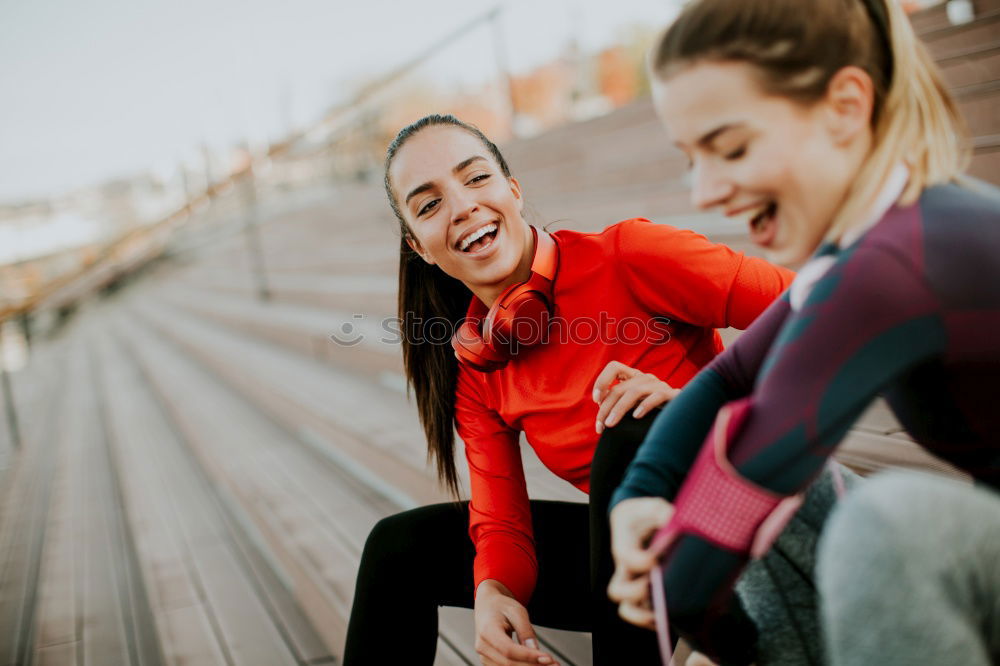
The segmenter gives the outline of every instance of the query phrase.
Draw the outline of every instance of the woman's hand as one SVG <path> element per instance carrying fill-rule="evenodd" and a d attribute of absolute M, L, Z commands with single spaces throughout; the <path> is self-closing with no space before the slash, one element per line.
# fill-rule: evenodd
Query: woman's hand
<path fill-rule="evenodd" d="M 536 637 L 525 607 L 517 601 L 505 586 L 494 580 L 484 580 L 478 585 L 474 609 L 476 632 L 476 650 L 485 666 L 509 666 L 531 664 L 543 664 L 551 666 L 558 666 L 557 662 L 546 652 L 539 650 Z M 512 635 L 515 631 L 520 642 L 514 640 Z"/>
<path fill-rule="evenodd" d="M 656 562 L 656 556 L 645 548 L 650 539 L 657 530 L 668 522 L 674 511 L 673 506 L 662 498 L 643 497 L 623 500 L 611 511 L 610 518 L 612 554 L 615 562 L 615 570 L 608 588 L 608 594 L 612 601 L 619 603 L 619 615 L 627 621 L 638 626 L 655 629 L 655 619 L 649 598 L 650 572 Z"/>
<path fill-rule="evenodd" d="M 634 407 L 633 416 L 639 418 L 654 408 L 672 399 L 679 393 L 679 389 L 675 389 L 652 374 L 642 372 L 617 361 L 610 361 L 597 377 L 593 390 L 593 399 L 599 406 L 596 424 L 596 430 L 599 435 L 605 428 L 615 426 L 627 412 Z"/>
<path fill-rule="evenodd" d="M 717 666 L 716 662 L 713 661 L 700 652 L 692 652 L 685 662 L 685 666 Z"/>

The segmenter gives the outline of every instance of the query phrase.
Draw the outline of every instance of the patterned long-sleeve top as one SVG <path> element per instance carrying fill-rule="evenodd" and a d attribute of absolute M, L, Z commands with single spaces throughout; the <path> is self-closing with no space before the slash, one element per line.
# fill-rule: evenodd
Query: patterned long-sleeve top
<path fill-rule="evenodd" d="M 859 239 L 843 248 L 833 244 L 821 248 L 782 298 L 775 302 L 733 345 L 696 376 L 656 420 L 611 505 L 629 497 L 658 496 L 674 500 L 703 443 L 711 440 L 719 409 L 731 400 L 748 399 L 749 411 L 740 428 L 729 433 L 728 456 L 738 473 L 761 487 L 786 496 L 803 490 L 815 477 L 857 417 L 878 394 L 884 395 L 900 422 L 920 445 L 968 472 L 979 481 L 1000 488 L 1000 259 L 1000 190 L 979 184 L 972 186 L 946 185 L 926 189 L 914 206 L 893 206 Z M 732 584 L 747 561 L 745 556 L 687 532 L 666 555 L 664 578 L 671 624 L 708 652 L 735 662 L 749 657 L 746 647 L 726 643 L 726 622 L 733 607 Z"/>

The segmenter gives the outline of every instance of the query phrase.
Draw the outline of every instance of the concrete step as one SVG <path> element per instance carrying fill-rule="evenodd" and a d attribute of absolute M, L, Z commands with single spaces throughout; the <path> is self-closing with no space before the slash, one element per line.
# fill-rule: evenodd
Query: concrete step
<path fill-rule="evenodd" d="M 65 381 L 70 358 L 77 350 L 62 344 L 54 352 L 45 372 L 35 376 L 38 382 L 34 389 L 48 393 L 40 412 L 22 412 L 22 448 L 6 457 L 0 506 L 0 624 L 4 629 L 0 634 L 0 664 L 10 665 L 29 663 L 34 658 L 38 640 L 46 641 L 51 634 L 43 633 L 40 638 L 35 618 L 39 611 L 39 600 L 46 596 L 40 589 L 46 531 L 50 527 L 49 506 L 60 453 L 59 440 L 65 430 L 66 419 L 52 419 L 51 414 L 64 414 L 69 404 L 69 386 Z M 49 624 L 55 634 L 73 630 L 71 615 L 69 620 L 52 619 Z M 72 572 L 72 559 L 62 570 Z M 72 634 L 74 651 L 76 634 Z"/>
<path fill-rule="evenodd" d="M 958 89 L 995 80 L 1000 72 L 1000 41 L 994 41 L 983 44 L 976 44 L 965 46 L 938 59 L 937 63 L 940 68 L 946 84 L 949 89 Z"/>
<path fill-rule="evenodd" d="M 919 36 L 924 43 L 935 60 L 961 48 L 966 48 L 971 45 L 991 43 L 1000 38 L 1000 8 L 992 8 L 979 11 L 972 22 L 959 25 L 942 25 L 933 29 L 922 32 Z"/>
<path fill-rule="evenodd" d="M 307 436 L 270 454 L 262 463 L 271 476 L 280 473 L 284 478 L 269 481 L 256 476 L 265 473 L 245 471 L 253 477 L 230 478 L 225 484 L 237 495 L 285 568 L 306 578 L 296 590 L 300 598 L 314 586 L 329 590 L 326 608 L 318 601 L 301 600 L 312 617 L 325 619 L 319 626 L 330 627 L 326 644 L 341 645 L 358 558 L 365 538 L 374 520 L 397 509 L 398 502 L 391 502 L 353 478 L 351 465 L 343 466 L 343 458 L 321 453 L 322 441 L 309 442 Z M 234 413 L 225 418 L 239 400 L 223 384 L 204 400 L 213 407 L 199 417 L 182 388 L 194 382 L 195 364 L 183 360 L 175 348 L 172 358 L 149 359 L 150 367 L 162 368 L 169 365 L 174 373 L 189 372 L 186 381 L 160 373 L 159 382 L 177 382 L 171 402 L 187 438 L 199 441 L 205 456 L 214 455 L 214 462 L 204 461 L 205 466 L 221 478 L 232 465 L 249 466 L 251 462 L 237 463 L 263 457 L 263 453 L 255 453 L 248 442 L 256 438 L 271 442 L 279 441 L 281 436 L 273 431 L 260 434 L 264 424 L 255 422 L 248 414 Z M 442 626 L 443 637 L 450 646 L 458 646 L 464 656 L 474 655 L 470 633 Z M 138 354 L 165 353 L 169 345 L 145 339 Z M 239 436 L 220 430 L 222 422 L 242 423 Z M 222 442 L 232 442 L 228 453 L 208 453 L 207 446 L 220 447 Z M 280 520 L 259 513 L 262 500 L 271 507 L 270 511 L 281 516 Z M 306 571 L 303 561 L 325 563 L 316 571 Z M 329 534 L 340 534 L 339 546 L 323 540 Z M 287 544 L 302 544 L 309 554 L 288 552 L 295 547 Z M 362 490 L 362 495 L 347 496 L 345 489 Z M 300 498 L 288 497 L 288 488 L 295 488 Z M 298 525 L 295 535 L 286 533 L 290 525 Z M 198 381 L 203 388 L 210 384 L 203 375 Z M 331 470 L 337 471 L 339 478 L 331 478 Z M 193 327 L 184 329 L 189 335 Z"/>
<path fill-rule="evenodd" d="M 157 621 L 169 663 L 332 663 L 333 657 L 237 518 L 238 510 L 231 510 L 224 496 L 216 490 L 179 435 L 118 335 L 109 329 L 98 342 L 108 401 L 108 422 L 115 454 L 121 465 L 123 491 Z"/>
<path fill-rule="evenodd" d="M 944 28 L 950 27 L 952 23 L 948 20 L 945 2 L 940 2 L 930 7 L 912 14 L 910 18 L 915 31 L 919 36 Z M 973 0 L 973 6 L 976 14 L 980 15 L 993 12 L 995 10 L 1000 10 L 1000 0 Z"/>
<path fill-rule="evenodd" d="M 124 517 L 118 482 L 118 470 L 109 452 L 96 371 L 87 340 L 74 334 L 63 350 L 48 348 L 58 356 L 65 353 L 65 361 L 51 388 L 55 399 L 42 414 L 47 426 L 26 429 L 26 439 L 5 497 L 1 539 L 5 576 L 15 577 L 0 583 L 3 634 L 0 640 L 4 663 L 87 664 L 122 663 L 156 665 L 163 663 L 161 645 L 153 627 L 147 594 L 138 570 L 136 550 Z"/>
<path fill-rule="evenodd" d="M 401 349 L 395 318 L 388 315 L 341 311 L 273 300 L 264 302 L 240 294 L 202 290 L 194 298 L 189 289 L 175 286 L 169 289 L 158 290 L 155 297 L 171 305 L 232 328 L 365 376 L 369 381 L 402 390 L 404 384 Z"/>

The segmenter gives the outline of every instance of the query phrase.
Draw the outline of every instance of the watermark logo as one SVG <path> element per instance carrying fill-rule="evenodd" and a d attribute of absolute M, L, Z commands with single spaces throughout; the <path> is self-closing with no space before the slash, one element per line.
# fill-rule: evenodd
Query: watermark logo
<path fill-rule="evenodd" d="M 349 347 L 355 346 L 364 342 L 366 336 L 361 330 L 359 324 L 365 320 L 365 315 L 358 313 L 354 313 L 351 321 L 344 321 L 340 326 L 338 331 L 330 335 L 330 339 L 340 346 Z"/>
<path fill-rule="evenodd" d="M 617 318 L 603 311 L 596 317 L 578 317 L 570 319 L 558 316 L 547 317 L 543 323 L 531 318 L 513 319 L 509 329 L 509 339 L 505 339 L 502 334 L 495 336 L 494 346 L 507 346 L 515 354 L 518 340 L 538 340 L 540 344 L 617 345 L 655 345 L 668 343 L 671 338 L 671 320 L 665 317 L 631 317 Z M 444 317 L 423 318 L 414 316 L 405 318 L 389 317 L 373 322 L 369 321 L 367 315 L 355 313 L 350 320 L 344 321 L 330 337 L 333 342 L 343 347 L 353 347 L 366 342 L 384 345 L 399 345 L 405 340 L 412 345 L 448 345 L 455 334 L 468 319 L 464 318 L 454 322 Z M 471 320 L 478 331 L 481 320 Z"/>

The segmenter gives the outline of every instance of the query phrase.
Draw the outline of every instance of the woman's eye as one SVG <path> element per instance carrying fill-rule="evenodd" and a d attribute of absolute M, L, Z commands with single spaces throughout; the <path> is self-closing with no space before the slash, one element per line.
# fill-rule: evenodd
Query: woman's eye
<path fill-rule="evenodd" d="M 429 212 L 433 211 L 436 207 L 440 200 L 441 199 L 433 199 L 420 208 L 418 212 L 418 216 L 422 216 Z"/>
<path fill-rule="evenodd" d="M 490 177 L 490 174 L 480 174 L 470 179 L 469 184 L 472 184 L 484 181 Z"/>
<path fill-rule="evenodd" d="M 730 160 L 735 160 L 740 158 L 744 156 L 747 149 L 746 145 L 744 145 L 730 152 L 725 155 L 725 159 Z"/>

